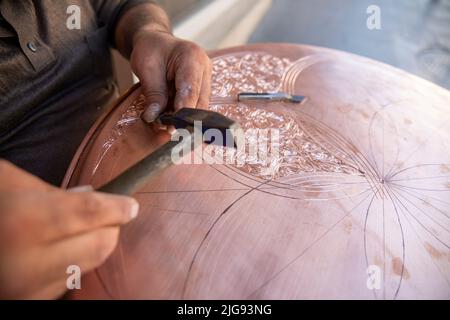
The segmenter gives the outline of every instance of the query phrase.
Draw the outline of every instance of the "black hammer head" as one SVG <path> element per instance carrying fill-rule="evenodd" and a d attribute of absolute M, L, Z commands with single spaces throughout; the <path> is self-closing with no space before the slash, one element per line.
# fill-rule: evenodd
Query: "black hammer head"
<path fill-rule="evenodd" d="M 205 132 L 210 129 L 218 130 L 222 135 L 223 139 L 204 139 L 205 143 L 219 144 L 220 145 L 237 148 L 237 135 L 241 132 L 239 124 L 233 120 L 217 112 L 202 109 L 188 108 L 183 108 L 174 113 L 165 113 L 160 115 L 156 120 L 165 125 L 171 125 L 178 129 L 185 129 L 194 128 L 195 122 L 200 122 L 202 133 L 205 137 Z M 232 141 L 232 143 L 228 142 Z"/>

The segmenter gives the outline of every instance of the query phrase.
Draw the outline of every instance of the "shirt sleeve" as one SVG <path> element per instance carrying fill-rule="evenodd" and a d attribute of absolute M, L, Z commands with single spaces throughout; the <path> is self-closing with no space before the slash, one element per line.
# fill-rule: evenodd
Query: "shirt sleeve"
<path fill-rule="evenodd" d="M 155 1 L 149 0 L 91 0 L 92 5 L 96 13 L 99 26 L 107 26 L 108 40 L 111 46 L 115 47 L 114 35 L 115 29 L 117 23 L 120 19 L 127 11 L 136 6 L 145 3 L 150 3 L 155 4 Z"/>

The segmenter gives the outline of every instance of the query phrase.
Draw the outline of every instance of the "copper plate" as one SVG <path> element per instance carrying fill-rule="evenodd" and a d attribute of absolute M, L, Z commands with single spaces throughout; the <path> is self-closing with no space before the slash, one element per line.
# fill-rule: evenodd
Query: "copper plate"
<path fill-rule="evenodd" d="M 119 245 L 104 265 L 83 278 L 82 289 L 72 294 L 72 298 L 229 299 L 357 298 L 365 299 L 450 298 L 450 93 L 444 89 L 400 70 L 356 55 L 321 48 L 284 44 L 265 44 L 232 48 L 211 53 L 214 66 L 213 94 L 210 108 L 236 118 L 246 128 L 277 128 L 281 132 L 278 157 L 273 157 L 270 166 L 247 162 L 241 166 L 231 165 L 183 164 L 170 167 L 134 195 L 142 206 L 137 220 L 122 228 Z M 139 119 L 144 103 L 137 84 L 89 132 L 67 172 L 63 187 L 90 184 L 96 187 L 108 181 L 168 139 L 168 134 L 151 128 Z M 236 103 L 235 96 L 240 91 L 283 91 L 308 97 L 303 103 L 269 102 Z"/>

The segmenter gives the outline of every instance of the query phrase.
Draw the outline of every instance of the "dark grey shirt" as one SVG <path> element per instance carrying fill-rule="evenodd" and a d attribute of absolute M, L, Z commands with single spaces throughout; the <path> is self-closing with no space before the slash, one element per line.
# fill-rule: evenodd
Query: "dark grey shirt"
<path fill-rule="evenodd" d="M 117 92 L 112 69 L 110 53 L 115 25 L 120 16 L 128 9 L 143 1 L 105 0 L 0 0 L 0 157 L 5 158 L 32 173 L 54 184 L 60 183 L 74 153 L 88 129 L 106 106 L 116 97 Z M 67 12 L 69 5 L 77 5 L 80 9 L 80 29 L 68 29 L 67 24 L 68 18 L 73 18 L 72 11 Z"/>

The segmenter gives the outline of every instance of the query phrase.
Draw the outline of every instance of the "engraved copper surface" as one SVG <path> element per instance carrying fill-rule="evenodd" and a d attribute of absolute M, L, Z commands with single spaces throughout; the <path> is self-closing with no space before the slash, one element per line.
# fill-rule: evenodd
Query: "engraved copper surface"
<path fill-rule="evenodd" d="M 372 60 L 341 52 L 315 47 L 278 44 L 274 45 L 253 45 L 212 52 L 214 71 L 213 94 L 209 108 L 223 113 L 238 120 L 244 129 L 261 128 L 279 128 L 279 154 L 266 163 L 246 161 L 242 165 L 218 164 L 177 165 L 170 167 L 135 194 L 141 206 L 139 217 L 123 228 L 117 249 L 103 266 L 83 277 L 82 290 L 72 293 L 71 298 L 224 298 L 229 299 L 358 298 L 365 299 L 450 298 L 450 288 L 450 92 L 407 73 Z M 89 183 L 96 187 L 103 184 L 169 139 L 169 135 L 138 120 L 144 103 L 137 85 L 94 126 L 81 146 L 66 176 L 64 187 Z M 282 102 L 236 102 L 238 91 L 275 91 L 279 90 L 308 97 L 301 105 Z M 246 142 L 247 147 L 256 141 L 249 130 Z"/>
<path fill-rule="evenodd" d="M 292 63 L 288 58 L 282 58 L 263 52 L 241 52 L 243 53 L 227 55 L 213 59 L 213 69 L 212 67 L 213 80 L 211 88 L 213 97 L 224 97 L 235 96 L 240 92 L 275 92 L 279 90 L 282 85 L 282 78 L 285 74 L 287 69 Z"/>
<path fill-rule="evenodd" d="M 119 137 L 125 133 L 126 128 L 130 126 L 136 122 L 140 120 L 141 113 L 144 111 L 145 103 L 145 97 L 141 93 L 121 115 L 120 119 L 116 122 L 110 131 L 110 137 L 103 143 L 102 150 L 100 156 L 97 160 L 92 174 L 95 174 L 96 170 L 101 163 L 105 154 L 108 152 L 112 145 L 116 142 Z"/>
<path fill-rule="evenodd" d="M 258 177 L 270 179 L 275 179 L 289 176 L 294 174 L 310 172 L 329 172 L 355 174 L 361 174 L 356 163 L 352 163 L 350 156 L 344 154 L 335 156 L 316 141 L 306 127 L 316 123 L 313 119 L 303 119 L 266 110 L 262 108 L 248 106 L 242 103 L 231 105 L 211 105 L 210 109 L 221 113 L 239 122 L 245 133 L 245 152 L 251 144 L 259 143 L 264 145 L 267 140 L 268 148 L 268 159 L 255 159 L 248 157 L 240 162 L 237 168 Z M 271 137 L 268 133 L 262 140 L 259 131 L 251 129 L 278 129 L 279 133 L 276 156 L 271 151 Z M 240 153 L 236 153 L 235 159 L 240 158 Z M 238 163 L 237 159 L 232 163 Z"/>

